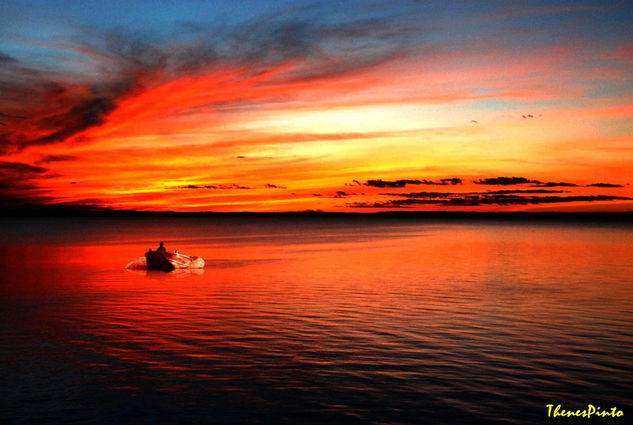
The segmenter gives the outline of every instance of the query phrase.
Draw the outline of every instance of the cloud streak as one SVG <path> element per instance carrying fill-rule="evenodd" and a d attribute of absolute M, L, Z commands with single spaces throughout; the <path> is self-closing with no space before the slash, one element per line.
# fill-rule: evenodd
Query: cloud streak
<path fill-rule="evenodd" d="M 494 178 L 487 178 L 481 179 L 474 181 L 475 184 L 486 185 L 504 185 L 502 186 L 511 185 L 524 184 L 531 183 L 540 184 L 539 180 L 530 180 L 524 177 L 496 177 Z"/>
<path fill-rule="evenodd" d="M 18 162 L 0 161 L 0 206 L 4 208 L 10 208 L 33 204 L 40 204 L 44 202 L 49 202 L 53 200 L 49 195 L 47 191 L 41 188 L 37 183 L 38 180 L 54 177 L 47 168 Z"/>
<path fill-rule="evenodd" d="M 203 92 L 198 106 L 220 110 L 230 105 L 244 105 L 245 100 L 240 89 L 240 80 L 259 84 L 254 94 L 264 99 L 273 98 L 274 91 L 265 89 L 266 85 L 294 90 L 304 84 L 358 72 L 407 54 L 410 42 L 406 29 L 388 18 L 359 19 L 343 22 L 312 21 L 304 17 L 291 16 L 255 20 L 236 27 L 182 23 L 175 39 L 165 43 L 157 37 L 120 31 L 86 33 L 80 44 L 50 45 L 51 50 L 76 52 L 92 70 L 92 80 L 84 75 L 69 76 L 0 53 L 0 86 L 3 90 L 0 108 L 2 120 L 0 154 L 16 153 L 30 147 L 57 144 L 74 138 L 75 142 L 85 140 L 77 137 L 87 130 L 104 124 L 123 101 L 148 90 L 184 78 L 198 78 L 205 74 L 219 74 L 218 81 L 236 86 L 234 91 L 221 96 Z M 207 90 L 227 90 L 218 85 L 208 86 Z M 223 70 L 233 70 L 222 76 Z"/>
<path fill-rule="evenodd" d="M 443 178 L 438 181 L 413 179 L 404 179 L 391 181 L 387 180 L 378 179 L 374 180 L 368 180 L 363 184 L 366 186 L 381 188 L 399 188 L 404 187 L 407 185 L 435 185 L 440 186 L 453 185 L 457 185 L 462 184 L 462 180 L 459 178 Z M 354 180 L 354 182 L 358 182 L 358 180 Z"/>
<path fill-rule="evenodd" d="M 523 206 L 527 205 L 550 204 L 578 202 L 592 202 L 624 200 L 633 200 L 633 198 L 605 195 L 550 196 L 535 196 L 525 197 L 513 195 L 502 195 L 480 196 L 476 195 L 456 196 L 443 196 L 446 194 L 429 194 L 418 198 L 400 199 L 384 201 L 347 203 L 346 206 L 352 208 L 373 208 L 380 209 L 403 208 L 411 208 L 415 206 L 426 206 L 431 205 L 443 207 L 473 207 L 495 205 L 504 206 L 519 205 Z"/>
<path fill-rule="evenodd" d="M 73 155 L 64 154 L 60 154 L 58 155 L 45 155 L 40 158 L 36 163 L 39 164 L 43 164 L 59 162 L 68 161 L 72 161 L 77 159 L 77 157 Z"/>
<path fill-rule="evenodd" d="M 604 183 L 594 183 L 592 184 L 585 185 L 588 187 L 593 187 L 612 188 L 621 188 L 624 186 L 620 184 Z"/>
<path fill-rule="evenodd" d="M 196 190 L 200 189 L 221 190 L 248 190 L 252 188 L 250 187 L 237 184 L 224 184 L 202 185 L 191 184 L 189 185 L 171 187 L 171 189 L 189 189 Z"/>

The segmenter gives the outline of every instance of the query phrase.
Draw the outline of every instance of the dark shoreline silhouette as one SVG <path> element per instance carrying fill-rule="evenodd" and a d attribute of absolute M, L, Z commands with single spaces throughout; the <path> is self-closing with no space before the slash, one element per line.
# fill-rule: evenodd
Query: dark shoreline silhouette
<path fill-rule="evenodd" d="M 115 210 L 102 208 L 52 207 L 38 207 L 31 208 L 2 209 L 0 216 L 10 218 L 92 218 L 211 218 L 294 219 L 298 218 L 321 219 L 350 219 L 359 220 L 404 219 L 438 220 L 533 221 L 591 221 L 629 223 L 633 225 L 633 211 L 623 212 L 473 212 L 451 211 L 395 211 L 373 212 L 334 212 L 312 211 L 276 212 L 196 212 Z"/>

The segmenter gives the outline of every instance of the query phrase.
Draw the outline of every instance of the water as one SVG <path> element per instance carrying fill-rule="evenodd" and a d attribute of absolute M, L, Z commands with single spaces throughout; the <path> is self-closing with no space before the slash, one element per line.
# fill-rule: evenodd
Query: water
<path fill-rule="evenodd" d="M 588 403 L 607 409 L 616 406 L 624 412 L 624 418 L 591 418 L 599 423 L 626 423 L 632 414 L 633 383 L 633 226 L 600 224 L 455 222 L 399 220 L 305 219 L 207 219 L 7 220 L 0 224 L 0 267 L 4 276 L 0 289 L 0 417 L 4 423 L 184 424 L 193 423 L 344 423 L 437 424 L 486 423 L 524 424 L 548 422 L 546 404 L 560 404 L 569 409 L 585 408 Z M 205 270 L 173 273 L 126 270 L 124 266 L 163 239 L 169 249 L 206 258 Z"/>

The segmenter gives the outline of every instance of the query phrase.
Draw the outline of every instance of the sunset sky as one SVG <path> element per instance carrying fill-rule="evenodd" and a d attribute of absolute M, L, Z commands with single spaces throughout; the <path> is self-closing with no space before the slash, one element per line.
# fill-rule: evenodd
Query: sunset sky
<path fill-rule="evenodd" d="M 310 210 L 364 212 L 391 210 L 542 211 L 633 211 L 633 9 L 627 1 L 377 1 L 47 1 L 3 1 L 0 5 L 0 207 L 33 207 L 54 205 L 165 211 L 299 211 Z"/>

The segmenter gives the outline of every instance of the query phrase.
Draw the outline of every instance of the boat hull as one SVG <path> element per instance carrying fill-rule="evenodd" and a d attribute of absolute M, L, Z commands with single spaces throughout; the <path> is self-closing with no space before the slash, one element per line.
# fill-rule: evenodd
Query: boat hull
<path fill-rule="evenodd" d="M 193 256 L 189 256 L 169 251 L 147 251 L 145 255 L 148 270 L 159 270 L 169 272 L 176 269 L 199 268 L 204 268 L 204 260 L 201 258 Z"/>

